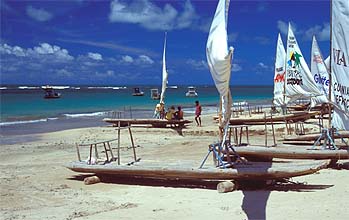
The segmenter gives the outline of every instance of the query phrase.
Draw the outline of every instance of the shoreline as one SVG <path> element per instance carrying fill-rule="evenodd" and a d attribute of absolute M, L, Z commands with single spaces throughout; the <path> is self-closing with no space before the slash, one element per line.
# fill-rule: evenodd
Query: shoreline
<path fill-rule="evenodd" d="M 42 133 L 46 131 L 58 131 L 68 129 L 98 126 L 105 124 L 101 119 L 108 117 L 113 117 L 113 112 L 121 112 L 121 118 L 152 118 L 154 110 L 142 108 L 127 109 L 125 106 L 124 110 L 88 112 L 72 113 L 67 113 L 58 115 L 51 117 L 25 117 L 13 118 L 9 121 L 0 122 L 0 135 L 4 137 L 8 136 L 24 134 L 33 134 Z M 213 114 L 217 114 L 218 108 L 216 104 L 206 104 L 202 105 L 204 115 Z M 184 112 L 185 116 L 192 117 L 195 112 L 195 105 L 183 105 L 182 108 Z M 266 100 L 260 100 L 250 104 L 251 111 L 256 106 L 262 106 L 263 108 L 267 108 L 271 106 Z M 235 109 L 238 105 L 234 105 Z"/>

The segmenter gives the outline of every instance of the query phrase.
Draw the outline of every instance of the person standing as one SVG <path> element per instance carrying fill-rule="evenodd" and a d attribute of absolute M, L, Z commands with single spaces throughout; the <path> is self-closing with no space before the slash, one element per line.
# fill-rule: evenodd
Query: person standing
<path fill-rule="evenodd" d="M 201 122 L 201 118 L 200 116 L 202 111 L 201 104 L 200 106 L 199 101 L 195 101 L 196 108 L 195 111 L 195 120 L 197 124 L 197 126 L 201 126 L 200 127 L 202 126 Z"/>

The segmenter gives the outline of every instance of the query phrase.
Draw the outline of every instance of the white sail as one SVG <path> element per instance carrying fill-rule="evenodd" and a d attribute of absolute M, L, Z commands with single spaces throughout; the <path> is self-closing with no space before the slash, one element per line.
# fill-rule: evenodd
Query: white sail
<path fill-rule="evenodd" d="M 163 53 L 163 59 L 162 76 L 162 87 L 160 99 L 160 103 L 164 103 L 165 93 L 167 87 L 168 79 L 168 73 L 166 67 L 166 41 L 167 33 L 165 32 L 164 46 Z"/>
<path fill-rule="evenodd" d="M 287 41 L 286 66 L 286 77 L 285 92 L 287 97 L 291 100 L 295 100 L 299 98 L 306 97 L 310 97 L 312 101 L 311 105 L 313 106 L 317 103 L 319 103 L 316 98 L 322 95 L 314 81 L 312 75 L 299 47 L 296 39 L 291 28 L 291 25 L 289 24 Z"/>
<path fill-rule="evenodd" d="M 339 129 L 349 130 L 349 36 L 348 32 L 349 28 L 349 0 L 332 0 L 332 28 L 331 33 L 332 37 L 331 60 L 331 89 L 331 94 L 332 92 L 331 101 L 335 104 L 334 113 L 332 119 L 332 126 Z"/>
<path fill-rule="evenodd" d="M 212 22 L 207 42 L 206 49 L 206 54 L 209 68 L 215 84 L 220 96 L 222 108 L 222 118 L 220 126 L 225 128 L 229 123 L 230 118 L 231 114 L 231 110 L 232 100 L 229 85 L 231 72 L 233 51 L 234 50 L 231 46 L 228 50 L 227 33 L 227 24 L 229 4 L 230 0 L 219 0 L 216 10 L 214 18 Z"/>
<path fill-rule="evenodd" d="M 330 71 L 330 58 L 332 57 L 328 56 L 324 61 L 325 64 L 328 71 L 329 73 Z"/>
<path fill-rule="evenodd" d="M 324 61 L 315 36 L 313 36 L 311 54 L 311 72 L 314 78 L 314 80 L 318 88 L 324 96 L 320 97 L 324 99 L 328 102 L 329 88 L 330 83 L 328 69 L 327 71 L 326 65 Z"/>
<path fill-rule="evenodd" d="M 277 106 L 281 106 L 285 105 L 285 96 L 284 92 L 285 78 L 285 72 L 286 54 L 285 49 L 283 43 L 281 39 L 280 33 L 279 32 L 278 37 L 276 51 L 275 67 L 274 72 L 275 73 L 274 78 L 274 95 L 273 104 Z"/>

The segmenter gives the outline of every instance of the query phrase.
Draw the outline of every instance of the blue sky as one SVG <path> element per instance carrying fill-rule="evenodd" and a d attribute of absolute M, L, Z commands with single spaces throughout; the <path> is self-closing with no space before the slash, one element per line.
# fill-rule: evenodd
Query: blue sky
<path fill-rule="evenodd" d="M 206 63 L 205 47 L 208 33 L 218 0 L 182 0 L 174 1 L 156 0 L 134 0 L 90 1 L 86 0 L 44 1 L 31 1 L 1 0 L 1 29 L 0 40 L 1 70 L 1 84 L 59 84 L 63 85 L 80 84 L 101 84 L 108 85 L 147 84 L 154 85 L 161 84 L 162 52 L 163 48 L 164 32 L 167 31 L 167 66 L 169 74 L 169 85 L 193 85 L 214 84 Z M 329 54 L 330 18 L 330 0 L 287 1 L 281 0 L 266 1 L 231 0 L 228 26 L 229 44 L 235 48 L 231 85 L 272 85 L 276 41 L 278 32 L 282 34 L 284 45 L 287 32 L 287 25 L 290 21 L 305 58 L 309 63 L 312 35 L 315 34 L 324 57 Z"/>

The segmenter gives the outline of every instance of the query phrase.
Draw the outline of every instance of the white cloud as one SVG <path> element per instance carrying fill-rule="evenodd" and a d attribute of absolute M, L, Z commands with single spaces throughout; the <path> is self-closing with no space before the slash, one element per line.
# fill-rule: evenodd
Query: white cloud
<path fill-rule="evenodd" d="M 258 65 L 260 67 L 263 69 L 268 69 L 269 67 L 262 62 L 259 62 Z"/>
<path fill-rule="evenodd" d="M 136 59 L 136 63 L 140 64 L 144 64 L 148 65 L 149 64 L 153 64 L 154 62 L 151 58 L 145 55 L 141 55 Z"/>
<path fill-rule="evenodd" d="M 282 34 L 287 35 L 288 31 L 288 23 L 284 22 L 285 21 L 278 20 L 277 22 L 277 26 L 279 30 Z"/>
<path fill-rule="evenodd" d="M 134 60 L 131 56 L 127 55 L 123 56 L 122 57 L 122 61 L 128 63 L 132 63 Z"/>
<path fill-rule="evenodd" d="M 120 61 L 119 62 L 120 64 L 127 65 L 136 65 L 134 66 L 141 65 L 151 65 L 155 63 L 153 59 L 146 55 L 139 55 L 139 56 L 135 58 L 134 57 L 127 55 L 123 55 L 125 56 L 122 56 Z"/>
<path fill-rule="evenodd" d="M 43 9 L 37 9 L 31 6 L 28 6 L 26 9 L 26 11 L 27 15 L 35 20 L 42 22 L 44 22 L 49 20 L 54 16 L 51 13 Z"/>
<path fill-rule="evenodd" d="M 194 8 L 189 0 L 186 1 L 184 5 L 184 9 L 182 13 L 179 13 L 173 6 L 169 4 L 165 4 L 163 8 L 158 7 L 156 4 L 152 3 L 148 0 L 136 0 L 126 3 L 121 2 L 117 0 L 112 1 L 110 6 L 111 10 L 109 16 L 110 22 L 117 22 L 138 24 L 147 29 L 154 30 L 166 30 L 181 29 L 189 27 L 198 17 L 196 13 Z"/>
<path fill-rule="evenodd" d="M 47 43 L 41 43 L 40 46 L 34 47 L 34 49 L 30 49 L 30 47 L 27 51 L 27 55 L 30 56 L 36 56 L 45 55 L 45 58 L 47 58 L 51 57 L 55 59 L 57 60 L 55 61 L 67 61 L 75 59 L 70 55 L 69 54 L 68 50 L 64 49 L 62 49 L 58 46 L 54 45 L 51 45 Z"/>
<path fill-rule="evenodd" d="M 259 62 L 253 69 L 255 73 L 259 74 L 263 74 L 267 72 L 271 72 L 273 71 L 273 67 L 270 66 L 262 62 Z"/>
<path fill-rule="evenodd" d="M 19 57 L 23 57 L 26 56 L 26 53 L 24 49 L 18 46 L 16 46 L 12 47 L 6 44 L 2 44 L 1 46 L 0 44 L 0 53 L 14 55 Z"/>
<path fill-rule="evenodd" d="M 58 77 L 73 77 L 74 75 L 73 73 L 65 69 L 60 69 L 56 71 Z"/>
<path fill-rule="evenodd" d="M 238 35 L 238 33 L 232 33 L 228 35 L 228 41 L 231 42 L 236 42 Z"/>
<path fill-rule="evenodd" d="M 253 39 L 256 41 L 260 44 L 263 45 L 267 45 L 271 43 L 269 38 L 262 36 L 257 36 Z"/>
<path fill-rule="evenodd" d="M 242 70 L 242 68 L 239 64 L 233 63 L 232 66 L 232 70 L 233 72 L 237 72 Z"/>
<path fill-rule="evenodd" d="M 303 38 L 301 39 L 310 41 L 311 40 L 313 35 L 315 35 L 319 41 L 325 41 L 330 39 L 330 25 L 329 23 L 325 23 L 321 25 L 316 25 L 305 30 L 303 29 L 298 30 L 296 24 L 291 22 L 292 29 L 295 34 L 298 35 L 298 38 Z M 277 22 L 277 26 L 281 33 L 285 35 L 287 35 L 288 31 L 288 23 L 284 22 L 285 21 L 278 20 Z"/>
<path fill-rule="evenodd" d="M 114 76 L 114 71 L 110 70 L 109 69 L 106 73 L 107 76 Z"/>
<path fill-rule="evenodd" d="M 92 59 L 97 60 L 103 60 L 102 55 L 98 53 L 93 53 L 89 52 L 87 56 Z"/>
<path fill-rule="evenodd" d="M 195 20 L 198 19 L 198 15 L 196 14 L 195 9 L 189 0 L 185 1 L 184 10 L 182 14 L 180 14 L 177 20 L 177 29 L 180 29 L 190 27 Z"/>
<path fill-rule="evenodd" d="M 34 49 L 31 48 L 25 49 L 18 46 L 12 46 L 5 44 L 0 45 L 0 52 L 3 53 L 17 56 L 18 57 L 27 57 L 44 59 L 48 59 L 52 57 L 54 61 L 67 61 L 72 60 L 75 58 L 70 55 L 69 54 L 68 50 L 60 48 L 60 47 L 55 45 L 51 45 L 47 43 L 41 43 L 40 45 L 33 48 Z"/>
<path fill-rule="evenodd" d="M 208 66 L 206 61 L 202 60 L 198 60 L 188 59 L 186 62 L 187 64 L 192 66 L 193 68 L 197 70 L 208 69 Z"/>
<path fill-rule="evenodd" d="M 313 35 L 315 35 L 319 41 L 325 41 L 330 39 L 330 27 L 329 23 L 325 23 L 322 25 L 315 25 L 315 26 L 310 28 L 305 31 L 304 35 L 304 39 L 309 40 L 311 40 Z"/>
<path fill-rule="evenodd" d="M 268 3 L 264 2 L 259 2 L 257 6 L 257 12 L 263 12 L 267 11 L 269 6 Z"/>

